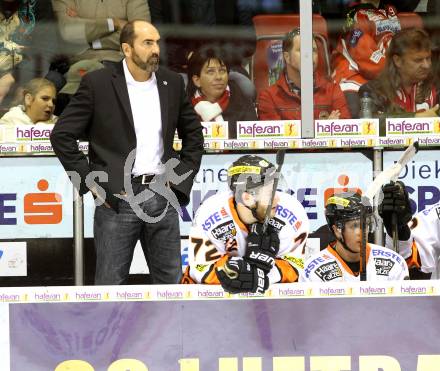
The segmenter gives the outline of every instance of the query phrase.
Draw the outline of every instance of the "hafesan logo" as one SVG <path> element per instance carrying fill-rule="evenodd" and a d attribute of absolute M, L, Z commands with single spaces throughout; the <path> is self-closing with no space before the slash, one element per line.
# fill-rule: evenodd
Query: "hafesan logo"
<path fill-rule="evenodd" d="M 434 133 L 439 134 L 440 134 L 440 120 L 434 120 Z"/>
<path fill-rule="evenodd" d="M 284 123 L 284 135 L 287 137 L 296 137 L 298 134 L 297 125 L 293 122 L 288 122 Z"/>
<path fill-rule="evenodd" d="M 362 134 L 365 135 L 374 135 L 376 134 L 376 130 L 373 122 L 369 121 L 362 123 Z"/>

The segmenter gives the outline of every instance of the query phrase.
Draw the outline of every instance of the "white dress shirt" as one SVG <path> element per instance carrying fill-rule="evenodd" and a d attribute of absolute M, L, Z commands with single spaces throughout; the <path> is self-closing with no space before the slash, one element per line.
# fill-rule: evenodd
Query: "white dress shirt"
<path fill-rule="evenodd" d="M 158 174 L 163 172 L 161 161 L 163 153 L 162 125 L 160 103 L 156 77 L 154 72 L 149 80 L 142 82 L 136 81 L 131 74 L 124 58 L 123 65 L 124 71 L 129 97 L 134 124 L 137 142 L 136 157 L 134 165 L 132 169 L 132 175 L 137 176 L 145 174 Z"/>

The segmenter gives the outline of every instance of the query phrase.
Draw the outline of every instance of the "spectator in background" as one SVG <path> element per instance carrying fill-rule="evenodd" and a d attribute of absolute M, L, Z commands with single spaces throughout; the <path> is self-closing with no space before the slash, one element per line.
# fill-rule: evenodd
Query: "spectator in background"
<path fill-rule="evenodd" d="M 437 92 L 438 102 L 440 102 L 439 96 L 440 88 L 440 29 L 436 29 L 431 34 L 431 53 L 432 69 L 432 73 Z"/>
<path fill-rule="evenodd" d="M 437 90 L 433 81 L 431 59 L 431 43 L 428 33 L 421 29 L 406 29 L 395 35 L 387 51 L 385 67 L 377 79 L 371 81 L 361 87 L 358 95 L 362 96 L 365 92 L 373 98 L 374 110 L 379 116 L 384 115 L 398 117 L 436 117 L 438 108 Z"/>
<path fill-rule="evenodd" d="M 246 121 L 257 120 L 256 112 L 252 101 L 244 95 L 236 82 L 229 80 L 228 75 L 229 69 L 223 57 L 215 49 L 203 48 L 191 55 L 188 67 L 188 79 L 187 94 L 193 105 L 195 110 L 200 117 L 202 121 L 227 121 L 229 128 L 229 138 L 236 138 L 237 134 L 236 121 Z"/>
<path fill-rule="evenodd" d="M 385 53 L 393 36 L 401 29 L 396 9 L 393 5 L 383 5 L 380 0 L 362 0 L 349 8 L 344 29 L 344 34 L 340 37 L 333 55 L 334 80 L 339 84 L 347 99 L 352 116 L 357 118 L 359 114 L 359 102 L 357 94 L 360 87 L 368 81 L 376 78 L 385 66 Z"/>
<path fill-rule="evenodd" d="M 78 45 L 77 55 L 75 56 L 74 61 L 85 59 L 95 59 L 99 61 L 119 62 L 123 56 L 120 50 L 119 40 L 120 32 L 126 22 L 137 19 L 150 21 L 150 15 L 148 6 L 146 0 L 109 0 L 101 1 L 79 0 L 52 0 L 52 5 L 58 21 L 58 25 L 62 38 L 66 41 Z"/>
<path fill-rule="evenodd" d="M 57 96 L 57 103 L 55 113 L 58 117 L 62 113 L 64 109 L 68 104 L 70 100 L 71 96 L 75 94 L 79 86 L 81 80 L 84 75 L 88 73 L 105 67 L 103 64 L 95 60 L 81 60 L 81 61 L 74 63 L 69 69 L 66 74 L 66 83 L 63 87 L 59 92 Z"/>
<path fill-rule="evenodd" d="M 3 0 L 0 4 L 0 104 L 13 86 L 17 79 L 17 69 L 19 65 L 24 63 L 24 52 L 25 46 L 29 43 L 32 32 L 35 26 L 35 1 L 21 0 Z"/>
<path fill-rule="evenodd" d="M 260 120 L 278 120 L 301 119 L 301 96 L 300 92 L 301 76 L 301 45 L 299 28 L 295 28 L 285 35 L 282 46 L 285 68 L 276 83 L 261 92 L 258 98 L 258 113 Z M 316 70 L 318 62 L 318 54 L 316 42 L 313 40 L 313 66 L 315 71 L 314 78 L 314 115 L 316 119 L 346 119 L 351 117 L 344 95 L 338 85 L 330 81 L 325 77 L 320 75 Z"/>
<path fill-rule="evenodd" d="M 12 125 L 23 124 L 29 125 L 45 123 L 46 124 L 54 124 L 57 120 L 57 116 L 53 115 L 55 105 L 56 89 L 52 82 L 43 78 L 36 78 L 29 81 L 23 88 L 23 93 L 22 104 L 11 108 L 8 112 L 3 115 L 0 120 L 0 124 Z"/>

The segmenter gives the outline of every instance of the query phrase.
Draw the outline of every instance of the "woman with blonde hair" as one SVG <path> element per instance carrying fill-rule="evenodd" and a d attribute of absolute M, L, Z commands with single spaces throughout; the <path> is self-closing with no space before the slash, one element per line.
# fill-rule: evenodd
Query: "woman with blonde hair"
<path fill-rule="evenodd" d="M 53 115 L 55 106 L 56 88 L 52 82 L 43 78 L 36 78 L 29 81 L 24 87 L 22 93 L 22 103 L 9 109 L 9 110 L 4 116 L 0 118 L 0 124 L 7 124 L 11 125 L 24 124 L 36 124 L 40 123 L 49 124 L 54 124 L 58 118 L 57 116 Z"/>

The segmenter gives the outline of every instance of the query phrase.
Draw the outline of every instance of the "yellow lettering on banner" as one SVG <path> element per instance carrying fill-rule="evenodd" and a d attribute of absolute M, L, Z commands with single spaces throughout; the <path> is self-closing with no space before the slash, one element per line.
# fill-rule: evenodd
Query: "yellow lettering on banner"
<path fill-rule="evenodd" d="M 219 358 L 219 371 L 238 371 L 238 359 L 236 358 Z"/>
<path fill-rule="evenodd" d="M 400 365 L 398 361 L 394 358 L 389 356 L 359 356 L 359 371 L 376 371 L 380 370 L 387 371 L 401 371 Z"/>
<path fill-rule="evenodd" d="M 57 366 L 54 371 L 94 371 L 94 369 L 88 362 L 80 360 L 66 360 L 68 361 L 64 361 Z"/>
<path fill-rule="evenodd" d="M 291 370 L 300 371 L 305 371 L 305 362 L 304 357 L 274 357 L 273 360 L 273 371 L 293 371 Z"/>
<path fill-rule="evenodd" d="M 179 360 L 180 366 L 180 371 L 199 371 L 199 359 L 195 358 L 193 359 L 183 359 Z"/>
<path fill-rule="evenodd" d="M 351 356 L 311 356 L 310 359 L 310 367 L 311 371 L 351 371 Z"/>
<path fill-rule="evenodd" d="M 148 371 L 148 369 L 143 362 L 140 361 L 135 359 L 119 359 L 111 364 L 108 369 L 107 371 L 128 371 L 126 370 L 133 371 Z"/>
<path fill-rule="evenodd" d="M 262 371 L 262 368 L 261 357 L 244 357 L 243 360 L 243 371 Z"/>
<path fill-rule="evenodd" d="M 440 360 L 440 355 L 419 355 L 418 358 L 417 367 L 417 371 L 437 371 L 439 370 Z"/>

